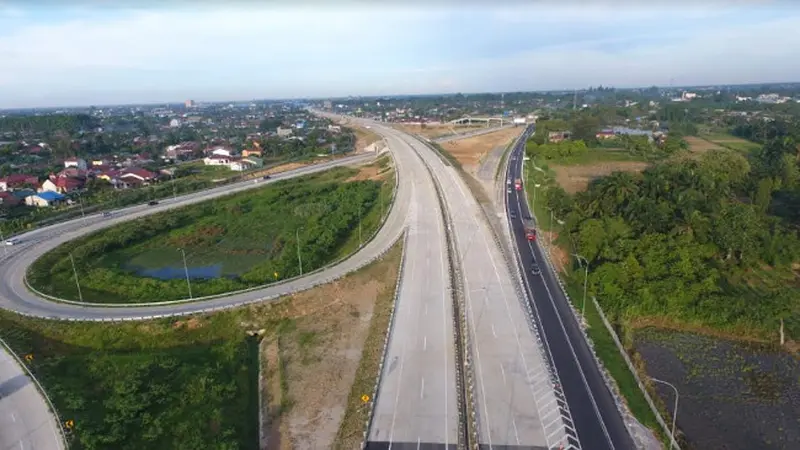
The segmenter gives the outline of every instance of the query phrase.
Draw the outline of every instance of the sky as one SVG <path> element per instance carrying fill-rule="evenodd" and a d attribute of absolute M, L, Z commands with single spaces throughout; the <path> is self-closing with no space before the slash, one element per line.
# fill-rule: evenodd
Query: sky
<path fill-rule="evenodd" d="M 631 0 L 491 1 L 410 0 L 391 2 L 337 1 L 335 7 L 312 1 L 205 1 L 197 2 L 140 0 L 130 4 L 97 0 L 31 0 L 24 2 L 0 0 L 0 108 L 38 107 L 198 101 L 212 101 L 342 96 L 579 89 L 597 85 L 623 87 L 800 81 L 800 2 L 757 0 L 642 2 L 637 7 Z"/>

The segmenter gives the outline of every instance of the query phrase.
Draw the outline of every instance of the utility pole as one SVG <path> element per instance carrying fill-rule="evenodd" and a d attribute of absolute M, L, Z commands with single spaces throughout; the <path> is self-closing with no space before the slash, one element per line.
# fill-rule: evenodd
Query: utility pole
<path fill-rule="evenodd" d="M 79 202 L 81 210 L 82 219 L 85 221 L 85 216 L 84 209 L 82 201 L 82 197 L 79 191 L 77 194 L 79 198 Z"/>
<path fill-rule="evenodd" d="M 182 256 L 187 284 L 188 285 L 189 299 L 193 299 L 193 295 L 192 295 L 190 279 L 188 269 L 185 252 L 183 248 L 178 249 L 182 254 Z"/>
<path fill-rule="evenodd" d="M 6 242 L 1 229 L 0 230 L 0 240 L 2 240 L 2 242 L 4 250 L 4 253 L 7 257 L 8 252 L 8 248 L 7 250 L 8 245 Z"/>
<path fill-rule="evenodd" d="M 303 272 L 301 254 L 300 243 L 299 232 L 302 227 L 296 229 L 297 254 L 300 276 L 302 276 Z"/>
<path fill-rule="evenodd" d="M 587 292 L 588 273 L 589 265 L 588 260 L 584 257 L 576 253 L 571 254 L 577 258 L 580 263 L 582 259 L 585 266 L 584 288 L 583 299 L 581 313 L 584 318 L 585 316 L 585 311 Z"/>
<path fill-rule="evenodd" d="M 361 209 L 361 205 L 360 203 L 358 207 L 359 219 L 359 230 L 358 228 L 359 236 L 359 247 L 363 246 L 362 233 L 362 228 Z"/>
<path fill-rule="evenodd" d="M 80 286 L 77 272 L 75 264 L 74 258 L 71 252 L 69 254 L 73 270 L 75 280 L 78 292 L 79 298 L 80 301 L 83 302 L 82 292 Z"/>

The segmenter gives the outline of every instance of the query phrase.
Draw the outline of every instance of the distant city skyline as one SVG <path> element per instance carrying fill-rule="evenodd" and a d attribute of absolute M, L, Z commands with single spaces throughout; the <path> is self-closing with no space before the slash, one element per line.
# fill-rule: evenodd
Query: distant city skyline
<path fill-rule="evenodd" d="M 569 90 L 601 85 L 620 87 L 739 84 L 800 81 L 800 9 L 785 2 L 733 2 L 735 6 L 707 1 L 698 6 L 635 8 L 628 2 L 605 2 L 584 5 L 541 2 L 532 4 L 513 2 L 487 8 L 469 2 L 458 8 L 450 2 L 427 8 L 421 3 L 389 7 L 371 7 L 363 3 L 347 3 L 335 9 L 303 2 L 297 7 L 257 7 L 245 3 L 188 9 L 153 6 L 147 9 L 102 8 L 85 3 L 0 4 L 0 108 L 55 107 L 91 105 L 201 102 L 449 93 Z"/>

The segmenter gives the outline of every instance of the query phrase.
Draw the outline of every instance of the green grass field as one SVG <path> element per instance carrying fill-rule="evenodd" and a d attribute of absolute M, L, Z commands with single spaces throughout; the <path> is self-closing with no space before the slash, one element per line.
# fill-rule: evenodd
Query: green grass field
<path fill-rule="evenodd" d="M 699 137 L 729 149 L 746 153 L 749 153 L 760 148 L 760 144 L 742 139 L 727 133 L 721 132 L 702 133 Z"/>
<path fill-rule="evenodd" d="M 209 279 L 198 276 L 192 283 L 193 297 L 218 294 L 265 284 L 300 274 L 297 239 L 304 274 L 354 251 L 378 228 L 382 215 L 388 211 L 394 184 L 393 173 L 387 173 L 389 180 L 344 181 L 359 172 L 355 169 L 338 168 L 317 175 L 279 182 L 257 189 L 128 222 L 67 243 L 45 255 L 33 264 L 28 274 L 28 282 L 41 292 L 72 300 L 79 299 L 69 255 L 73 254 L 84 301 L 109 303 L 167 301 L 189 297 L 186 282 L 182 275 L 183 265 L 181 249 L 185 250 L 190 277 L 208 266 L 220 266 L 218 277 Z M 168 269 L 172 274 L 170 279 L 142 276 L 143 270 Z"/>

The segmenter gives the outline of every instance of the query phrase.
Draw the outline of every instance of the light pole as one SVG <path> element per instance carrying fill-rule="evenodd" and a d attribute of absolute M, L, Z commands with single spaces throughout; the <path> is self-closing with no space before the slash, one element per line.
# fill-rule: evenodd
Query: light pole
<path fill-rule="evenodd" d="M 82 197 L 79 191 L 77 194 L 79 198 L 79 202 L 81 210 L 82 219 L 85 221 L 85 216 L 84 209 L 82 201 Z"/>
<path fill-rule="evenodd" d="M 7 246 L 8 246 L 6 242 L 1 229 L 0 230 L 0 239 L 2 242 L 2 243 L 4 250 L 4 254 L 7 255 L 8 251 Z"/>
<path fill-rule="evenodd" d="M 359 226 L 358 230 L 359 236 L 359 248 L 363 246 L 362 233 L 362 228 L 361 209 L 361 205 L 359 202 L 358 210 L 358 214 Z"/>
<path fill-rule="evenodd" d="M 580 262 L 582 259 L 585 265 L 584 290 L 583 295 L 583 300 L 581 313 L 585 318 L 585 310 L 587 291 L 588 271 L 589 265 L 588 260 L 584 257 L 576 253 L 571 254 L 577 258 L 580 264 Z"/>
<path fill-rule="evenodd" d="M 535 214 L 535 205 L 538 189 L 540 186 L 541 188 L 541 184 L 534 184 L 534 193 L 532 206 L 533 212 L 534 210 L 533 214 Z"/>
<path fill-rule="evenodd" d="M 675 432 L 677 411 L 678 409 L 679 393 L 676 387 L 672 384 L 668 382 L 652 377 L 650 377 L 651 380 L 668 386 L 674 390 L 675 394 L 675 398 L 673 414 L 672 422 L 671 439 L 673 445 L 677 445 L 677 441 L 675 439 Z"/>
<path fill-rule="evenodd" d="M 302 276 L 303 272 L 301 255 L 300 242 L 299 233 L 300 229 L 303 229 L 303 227 L 300 227 L 296 229 L 297 254 L 300 276 Z"/>
<path fill-rule="evenodd" d="M 189 275 L 185 252 L 183 248 L 180 248 L 179 251 L 181 252 L 182 256 L 185 273 L 185 277 L 187 282 L 188 290 L 190 299 L 193 299 L 191 288 L 190 278 Z"/>
<path fill-rule="evenodd" d="M 70 251 L 69 255 L 71 262 L 75 279 L 76 284 L 79 296 L 79 300 L 83 303 L 82 293 L 79 282 L 76 268 L 74 258 L 71 252 Z"/>

